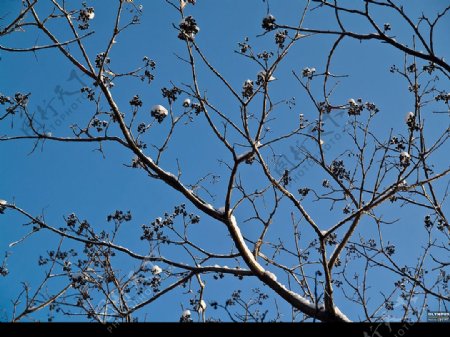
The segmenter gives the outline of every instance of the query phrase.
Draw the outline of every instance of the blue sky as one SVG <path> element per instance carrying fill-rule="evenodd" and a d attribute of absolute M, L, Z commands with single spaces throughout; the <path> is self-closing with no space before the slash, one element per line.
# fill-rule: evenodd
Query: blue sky
<path fill-rule="evenodd" d="M 117 209 L 133 211 L 133 222 L 127 223 L 119 241 L 138 251 L 145 251 L 145 246 L 139 239 L 141 224 L 147 223 L 186 200 L 159 181 L 151 180 L 142 172 L 128 168 L 133 156 L 116 145 L 104 144 L 105 158 L 90 144 L 68 144 L 47 142 L 30 154 L 34 144 L 30 141 L 0 142 L 0 198 L 15 203 L 32 214 L 44 214 L 47 222 L 59 227 L 65 215 L 75 212 L 100 228 L 107 226 L 106 216 Z M 179 22 L 179 15 L 164 1 L 143 2 L 144 9 L 140 24 L 132 27 L 118 38 L 111 55 L 111 67 L 118 72 L 139 66 L 143 57 L 147 56 L 156 61 L 155 79 L 151 85 L 144 85 L 138 80 L 118 79 L 112 91 L 119 106 L 125 112 L 131 111 L 128 102 L 136 93 L 144 100 L 142 119 L 153 104 L 165 104 L 160 89 L 173 81 L 178 85 L 191 82 L 189 67 L 176 56 L 186 57 L 186 48 L 171 25 Z M 0 53 L 0 92 L 12 97 L 16 91 L 24 93 L 31 92 L 30 110 L 39 113 L 39 109 L 50 104 L 45 125 L 53 135 L 68 136 L 70 124 L 86 122 L 92 106 L 82 99 L 79 80 L 70 78 L 74 67 L 56 50 L 50 49 L 31 54 Z M 377 134 L 387 137 L 390 128 L 405 133 L 403 117 L 413 106 L 413 96 L 408 93 L 405 81 L 389 72 L 390 65 L 402 65 L 403 55 L 388 46 L 373 42 L 362 42 L 346 40 L 338 49 L 332 69 L 333 73 L 351 75 L 341 79 L 333 97 L 335 104 L 345 104 L 349 98 L 359 98 L 376 103 L 381 111 L 374 125 Z M 276 50 L 272 33 L 261 37 L 261 20 L 266 14 L 266 5 L 262 0 L 240 1 L 198 1 L 197 6 L 188 8 L 187 12 L 196 18 L 201 30 L 196 39 L 210 61 L 238 92 L 246 78 L 255 79 L 259 67 L 233 52 L 247 36 L 255 50 L 269 49 Z M 184 183 L 190 184 L 211 172 L 224 178 L 210 186 L 218 198 L 208 201 L 217 208 L 222 206 L 227 170 L 219 160 L 231 161 L 230 155 L 224 152 L 208 129 L 204 118 L 196 117 L 193 122 L 180 127 L 161 165 L 166 169 L 176 173 L 178 159 L 182 166 Z M 0 252 L 7 251 L 11 254 L 8 260 L 9 277 L 0 279 L 0 307 L 10 314 L 11 299 L 20 291 L 20 280 L 36 285 L 43 276 L 43 270 L 36 265 L 38 256 L 56 247 L 59 238 L 47 233 L 40 233 L 14 248 L 7 247 L 30 230 L 30 226 L 23 226 L 24 219 L 10 211 L 0 217 Z M 311 37 L 297 44 L 274 75 L 279 79 L 270 84 L 274 101 L 295 97 L 296 106 L 291 108 L 284 103 L 277 109 L 272 127 L 276 135 L 297 122 L 299 112 L 312 120 L 315 113 L 305 93 L 292 76 L 292 69 L 299 73 L 305 67 L 314 67 L 322 72 L 333 38 Z M 397 257 L 414 259 L 410 246 L 421 240 L 424 232 L 422 224 L 423 213 L 403 211 L 401 224 L 386 229 L 390 240 L 399 242 Z M 91 27 L 96 33 L 84 42 L 91 59 L 106 47 L 116 7 L 100 2 L 88 1 L 97 11 Z M 200 90 L 206 92 L 209 99 L 234 119 L 239 118 L 239 106 L 225 90 L 224 86 L 203 65 L 198 63 Z M 153 304 L 138 314 L 141 319 L 148 313 L 147 320 L 170 321 L 179 319 L 181 305 L 189 308 L 188 297 L 180 290 Z M 230 249 L 230 242 L 222 225 L 205 218 L 204 222 L 192 230 L 192 238 L 213 249 L 224 252 Z M 235 288 L 242 287 L 248 292 L 254 287 L 260 287 L 270 294 L 273 309 L 273 294 L 256 280 L 235 281 L 231 275 L 217 282 L 207 275 L 207 299 L 226 298 Z M 303 9 L 303 1 L 270 1 L 270 10 L 280 22 L 295 25 Z M 0 38 L 0 44 L 18 47 L 49 43 L 42 34 L 31 30 Z M 450 26 L 447 20 L 436 31 L 436 50 L 438 55 L 449 56 L 448 33 Z M 390 22 L 398 39 L 410 41 L 411 34 L 396 17 L 379 12 L 380 22 Z M 325 228 L 336 221 L 336 213 L 316 207 L 313 202 L 307 200 L 306 205 Z M 407 1 L 415 19 L 422 10 L 431 13 L 445 6 L 444 2 L 430 1 L 425 8 L 422 1 Z M 313 11 L 307 17 L 304 27 L 328 27 L 332 17 Z M 0 16 L 9 19 L 19 8 L 19 1 L 6 0 L 0 4 Z M 322 176 L 312 169 L 299 178 L 299 185 L 320 183 Z M 0 134 L 20 134 L 20 116 L 16 116 L 13 129 L 2 120 Z M 428 111 L 430 129 L 439 128 L 448 121 L 447 115 L 437 116 Z M 245 167 L 242 174 L 251 186 L 258 186 L 260 177 Z M 327 155 L 332 156 L 342 152 L 346 145 L 345 140 L 336 140 Z M 162 125 L 151 133 L 152 140 L 159 144 L 168 126 Z M 277 219 L 281 224 L 289 222 L 290 206 L 285 202 L 280 206 L 287 211 Z M 341 309 L 353 319 L 358 319 L 358 311 L 348 304 Z M 259 229 L 242 223 L 242 232 L 250 236 L 255 235 Z M 288 225 L 279 225 L 280 230 L 270 235 L 289 236 Z M 127 275 L 128 261 L 119 257 L 117 261 L 123 273 Z M 277 298 L 285 319 L 289 319 L 288 307 Z M 285 145 L 278 150 L 293 161 L 293 155 Z M 364 30 L 364 23 L 350 20 L 349 26 Z M 372 275 L 374 284 L 383 284 L 385 277 Z M 239 209 L 237 219 L 249 216 L 245 209 Z M 395 217 L 389 207 L 383 207 L 381 213 Z M 311 84 L 316 93 L 320 95 L 320 82 Z M 363 228 L 359 234 L 368 235 L 374 228 Z M 60 89 L 66 94 L 63 101 L 57 96 Z M 448 166 L 444 155 L 438 165 Z M 222 314 L 211 310 L 209 314 L 219 318 Z M 176 101 L 176 109 L 181 112 L 181 101 Z M 45 311 L 35 317 L 45 318 Z M 61 39 L 66 33 L 57 31 Z M 342 297 L 337 293 L 338 306 Z M 82 75 L 80 81 L 88 82 Z M 407 235 L 409 244 L 404 244 Z"/>

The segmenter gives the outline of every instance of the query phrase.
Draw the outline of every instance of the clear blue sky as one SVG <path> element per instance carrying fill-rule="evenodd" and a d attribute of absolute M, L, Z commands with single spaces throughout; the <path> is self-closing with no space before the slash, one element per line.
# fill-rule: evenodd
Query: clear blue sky
<path fill-rule="evenodd" d="M 73 212 L 101 228 L 109 225 L 105 217 L 117 209 L 132 211 L 133 221 L 127 224 L 119 242 L 143 253 L 146 247 L 139 239 L 141 226 L 186 200 L 160 182 L 149 179 L 140 171 L 127 168 L 133 156 L 116 145 L 104 145 L 105 158 L 90 144 L 68 144 L 47 142 L 30 155 L 33 145 L 30 141 L 0 142 L 0 198 L 11 202 L 33 214 L 44 214 L 47 222 L 58 227 L 63 223 L 63 216 Z M 137 93 L 143 100 L 146 113 L 153 104 L 165 104 L 160 89 L 173 81 L 178 85 L 190 82 L 190 69 L 176 55 L 186 57 L 185 45 L 178 38 L 172 24 L 179 22 L 178 14 L 164 1 L 142 1 L 144 9 L 140 24 L 133 27 L 119 37 L 111 55 L 113 69 L 119 72 L 139 66 L 144 55 L 156 61 L 155 81 L 149 86 L 137 80 L 117 80 L 113 93 L 118 104 L 125 112 L 129 111 L 128 101 Z M 50 49 L 31 54 L 0 53 L 0 92 L 13 97 L 15 92 L 32 93 L 29 109 L 39 113 L 39 109 L 49 105 L 46 124 L 54 136 L 69 136 L 68 126 L 76 122 L 86 122 L 92 107 L 81 99 L 80 84 L 76 79 L 69 80 L 74 67 L 56 50 Z M 343 78 L 333 97 L 335 104 L 344 104 L 350 98 L 359 98 L 376 103 L 381 111 L 375 123 L 377 133 L 386 137 L 391 127 L 404 133 L 404 114 L 413 109 L 413 96 L 408 93 L 405 81 L 389 73 L 391 64 L 402 65 L 403 55 L 389 47 L 375 42 L 362 43 L 348 40 L 339 47 L 331 72 L 338 74 L 349 74 L 350 78 Z M 209 1 L 199 0 L 197 6 L 188 8 L 187 12 L 195 17 L 201 29 L 196 40 L 212 63 L 238 92 L 246 78 L 255 79 L 259 68 L 234 52 L 238 43 L 248 37 L 255 50 L 276 50 L 272 33 L 262 37 L 261 20 L 266 14 L 266 5 L 262 0 L 240 1 Z M 222 206 L 227 172 L 218 159 L 231 160 L 207 128 L 204 118 L 196 117 L 193 122 L 179 129 L 162 163 L 163 168 L 176 173 L 178 159 L 183 169 L 183 181 L 188 185 L 210 172 L 224 177 L 212 188 L 217 197 L 214 201 L 205 194 L 201 195 L 217 208 Z M 10 314 L 11 300 L 19 293 L 21 280 L 36 286 L 43 276 L 45 271 L 37 266 L 37 259 L 47 251 L 56 248 L 58 237 L 42 232 L 12 249 L 7 246 L 30 230 L 30 226 L 23 226 L 24 219 L 9 211 L 0 218 L 0 252 L 9 251 L 11 255 L 8 259 L 9 276 L 0 280 L 0 311 L 0 321 Z M 298 43 L 274 75 L 279 79 L 271 84 L 274 101 L 295 97 L 297 104 L 292 110 L 285 103 L 279 106 L 273 126 L 275 134 L 297 122 L 300 111 L 309 119 L 315 119 L 314 111 L 304 92 L 292 76 L 292 69 L 298 73 L 305 67 L 313 67 L 322 72 L 333 38 L 312 37 Z M 397 258 L 414 258 L 411 249 L 424 233 L 422 224 L 423 212 L 416 213 L 403 210 L 401 222 L 387 229 L 388 239 L 398 243 Z M 105 48 L 114 19 L 115 7 L 104 2 L 89 1 L 95 8 L 96 17 L 91 24 L 96 33 L 84 42 L 92 59 Z M 199 65 L 200 87 L 216 105 L 235 119 L 239 116 L 239 107 L 223 86 L 204 66 Z M 188 297 L 179 290 L 139 312 L 139 317 L 157 321 L 179 320 L 182 305 L 189 308 Z M 275 295 L 254 278 L 240 281 L 230 275 L 216 282 L 210 276 L 205 276 L 207 299 L 224 299 L 235 289 L 259 287 L 270 294 L 271 310 Z M 221 225 L 202 216 L 203 221 L 192 233 L 192 238 L 219 252 L 227 252 L 230 248 L 230 241 Z M 294 25 L 301 14 L 303 1 L 276 0 L 270 2 L 270 10 L 280 22 Z M 0 38 L 0 44 L 18 47 L 49 43 L 43 34 L 31 30 Z M 445 6 L 445 1 L 417 1 L 406 1 L 415 19 L 422 10 L 431 14 Z M 450 24 L 447 20 L 436 31 L 436 53 L 444 57 L 449 55 L 448 33 Z M 339 213 L 317 208 L 315 203 L 305 202 L 306 206 L 326 229 L 334 223 Z M 410 42 L 411 32 L 401 25 L 397 17 L 379 13 L 380 22 L 390 22 L 397 37 Z M 20 9 L 20 1 L 5 0 L 0 5 L 1 26 Z M 310 12 L 305 22 L 304 27 L 325 27 L 330 25 L 331 17 Z M 13 131 L 8 123 L 0 122 L 0 134 L 20 134 L 21 117 L 16 115 Z M 298 182 L 299 187 L 321 181 L 322 175 L 310 169 Z M 328 153 L 330 157 L 342 152 L 347 143 L 337 139 Z M 429 124 L 438 127 L 448 120 L 446 114 L 439 117 L 430 115 Z M 358 319 L 359 309 L 355 311 L 348 303 L 341 308 L 351 319 Z M 258 177 L 249 170 L 242 173 L 251 185 L 258 186 Z M 279 225 L 280 233 L 273 231 L 271 238 L 289 236 L 288 225 Z M 386 279 L 381 275 L 371 275 L 376 289 L 381 288 Z M 162 125 L 148 136 L 161 140 L 166 127 Z M 278 218 L 279 223 L 289 222 L 290 206 L 284 202 L 285 215 Z M 242 232 L 251 236 L 257 233 L 254 227 L 242 223 Z M 277 303 L 283 311 L 284 319 L 289 319 L 288 307 L 278 298 Z M 292 153 L 287 146 L 278 150 L 294 162 Z M 121 271 L 126 275 L 130 261 L 125 259 L 120 264 Z M 353 27 L 364 30 L 364 25 L 357 21 L 350 21 Z M 225 318 L 222 313 L 208 309 L 211 316 Z M 236 213 L 238 219 L 248 215 L 243 208 Z M 338 130 L 324 141 L 334 142 Z M 387 216 L 396 216 L 386 207 L 382 212 Z M 65 94 L 63 102 L 58 95 L 60 88 Z M 368 234 L 371 230 L 362 229 L 358 234 Z M 320 83 L 316 84 L 315 92 L 320 93 Z M 444 156 L 441 165 L 449 165 Z M 337 291 L 337 305 L 342 299 Z M 181 110 L 181 102 L 177 101 L 177 109 Z M 45 312 L 35 317 L 45 318 Z M 81 76 L 80 81 L 89 82 Z"/>

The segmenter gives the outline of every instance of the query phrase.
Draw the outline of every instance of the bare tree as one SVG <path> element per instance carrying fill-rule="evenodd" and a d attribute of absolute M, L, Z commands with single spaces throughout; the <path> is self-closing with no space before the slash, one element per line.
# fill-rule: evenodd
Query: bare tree
<path fill-rule="evenodd" d="M 449 129 L 448 121 L 450 67 L 436 42 L 440 24 L 448 18 L 449 6 L 431 16 L 412 17 L 398 1 L 303 1 L 302 12 L 294 26 L 269 13 L 269 2 L 258 3 L 267 9 L 258 39 L 273 42 L 262 51 L 246 37 L 234 50 L 243 62 L 261 70 L 237 88 L 208 56 L 208 45 L 201 43 L 198 19 L 189 14 L 197 5 L 195 0 L 164 1 L 180 18 L 180 24 L 173 24 L 175 35 L 185 47 L 185 55 L 175 55 L 190 76 L 189 84 L 172 78 L 171 86 L 160 89 L 166 103 L 146 102 L 138 94 L 124 99 L 120 84 L 133 79 L 152 86 L 158 57 L 143 57 L 141 66 L 120 71 L 112 53 L 120 36 L 141 23 L 143 7 L 133 0 L 115 0 L 114 27 L 102 27 L 110 33 L 102 51 L 92 56 L 85 45 L 94 34 L 90 24 L 106 4 L 90 5 L 54 0 L 43 2 L 24 0 L 21 13 L 0 28 L 0 50 L 10 53 L 38 53 L 46 48 L 69 61 L 88 84 L 79 87 L 85 100 L 81 117 L 65 131 L 51 132 L 30 107 L 33 93 L 3 93 L 0 98 L 2 106 L 0 143 L 3 148 L 22 140 L 33 142 L 32 152 L 49 142 L 93 144 L 102 156 L 109 157 L 105 144 L 128 151 L 130 160 L 124 165 L 137 174 L 143 171 L 156 187 L 175 190 L 186 202 L 175 206 L 167 196 L 167 212 L 141 226 L 141 236 L 133 239 L 142 243 L 138 252 L 124 243 L 125 227 L 134 223 L 131 211 L 116 211 L 106 217 L 113 229 L 107 230 L 74 213 L 64 216 L 64 224 L 55 224 L 26 210 L 27 205 L 1 200 L 0 213 L 14 212 L 22 216 L 32 230 L 10 246 L 26 245 L 30 238 L 46 231 L 60 238 L 58 247 L 37 258 L 46 275 L 36 288 L 24 283 L 23 290 L 14 301 L 14 311 L 8 316 L 13 322 L 31 318 L 43 308 L 53 317 L 70 316 L 101 322 L 135 320 L 138 313 L 153 313 L 150 304 L 184 288 L 191 300 L 183 308 L 180 321 L 191 321 L 195 310 L 200 320 L 264 321 L 269 320 L 316 321 L 388 321 L 395 310 L 402 320 L 419 321 L 429 306 L 448 310 L 449 227 L 447 218 L 449 185 L 448 145 Z M 342 81 L 351 81 L 351 73 L 337 73 L 333 65 L 338 50 L 352 41 L 382 43 L 403 58 L 402 64 L 391 67 L 390 72 L 405 80 L 412 103 L 408 110 L 394 112 L 403 124 L 392 123 L 375 103 L 357 97 L 344 100 L 333 95 Z M 180 130 L 200 120 L 207 126 L 203 131 L 222 159 L 199 152 L 189 163 L 178 160 L 177 149 L 180 142 L 189 144 L 189 139 L 177 139 Z M 312 39 L 331 41 L 325 64 L 307 67 L 288 57 L 291 51 Z M 396 247 L 408 245 L 409 235 L 393 236 L 391 226 L 404 226 L 405 215 L 411 212 L 423 218 L 409 226 L 421 227 L 421 244 L 406 256 L 396 254 Z M 290 67 L 292 76 L 307 100 L 300 102 L 273 93 L 272 86 L 284 80 L 276 76 L 280 67 Z M 37 31 L 45 36 L 48 43 L 17 47 L 3 44 L 2 40 L 23 32 L 27 34 Z M 230 297 L 224 302 L 205 295 L 210 283 L 226 276 Z M 233 102 L 234 110 L 230 111 L 201 83 L 207 77 L 217 80 L 222 100 Z M 241 284 L 248 278 L 257 279 L 263 288 L 254 288 L 250 295 L 243 293 Z M 305 22 L 311 15 L 328 17 L 330 29 Z M 395 15 L 402 30 L 381 21 L 379 12 Z M 216 243 L 228 237 L 228 250 L 215 250 Z M 26 134 L 13 122 L 24 118 Z M 186 172 L 186 168 L 198 166 L 198 177 Z M 286 148 L 294 154 L 295 162 L 285 159 Z M 285 118 L 280 112 L 288 106 L 294 112 Z M 7 279 L 7 255 L 0 270 Z M 278 306 L 285 302 L 290 306 L 290 313 Z M 340 150 L 330 148 L 338 141 Z M 191 234 L 205 231 L 203 237 Z M 377 285 L 381 276 L 387 282 Z"/>

